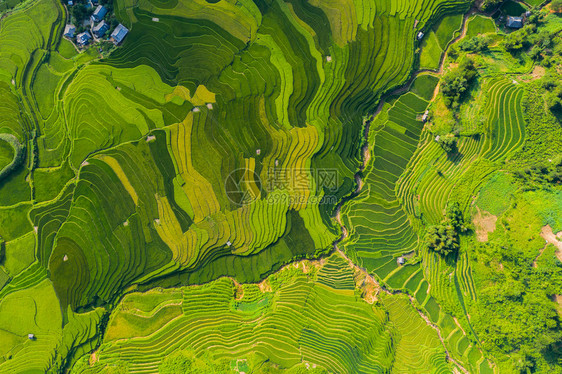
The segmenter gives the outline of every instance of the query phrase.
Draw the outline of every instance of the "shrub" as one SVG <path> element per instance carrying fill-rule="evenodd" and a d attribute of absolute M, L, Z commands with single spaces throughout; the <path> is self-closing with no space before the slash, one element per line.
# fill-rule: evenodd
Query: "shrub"
<path fill-rule="evenodd" d="M 482 2 L 481 9 L 482 11 L 487 12 L 488 12 L 494 9 L 500 5 L 504 0 L 485 0 Z"/>
<path fill-rule="evenodd" d="M 436 225 L 429 227 L 425 240 L 428 247 L 444 257 L 457 252 L 460 247 L 459 240 L 459 235 L 470 230 L 470 227 L 465 222 L 464 217 L 460 209 L 459 204 L 455 202 L 448 206 L 444 221 L 440 225 Z"/>
<path fill-rule="evenodd" d="M 551 8 L 554 12 L 558 13 L 562 12 L 562 0 L 553 0 L 551 4 Z"/>
<path fill-rule="evenodd" d="M 440 137 L 439 142 L 440 145 L 445 152 L 449 154 L 452 153 L 456 152 L 457 147 L 456 141 L 457 141 L 455 136 L 453 135 L 455 134 L 447 134 L 447 135 Z"/>
<path fill-rule="evenodd" d="M 205 374 L 230 372 L 230 365 L 227 359 L 214 361 L 208 354 L 201 357 L 196 357 L 193 351 L 178 350 L 167 356 L 162 362 L 159 368 L 159 372 L 163 374 L 188 373 L 198 373 Z"/>
<path fill-rule="evenodd" d="M 550 75 L 545 75 L 542 80 L 541 84 L 543 89 L 550 91 L 558 86 L 558 78 L 554 77 Z"/>
<path fill-rule="evenodd" d="M 485 36 L 476 36 L 469 39 L 464 40 L 459 44 L 459 48 L 463 51 L 474 52 L 478 52 L 483 51 L 487 49 L 491 41 L 489 37 Z"/>
<path fill-rule="evenodd" d="M 457 108 L 469 89 L 472 82 L 477 73 L 473 60 L 469 58 L 464 58 L 460 63 L 458 67 L 445 74 L 442 79 L 441 91 L 443 94 L 445 99 L 445 103 L 448 107 Z"/>

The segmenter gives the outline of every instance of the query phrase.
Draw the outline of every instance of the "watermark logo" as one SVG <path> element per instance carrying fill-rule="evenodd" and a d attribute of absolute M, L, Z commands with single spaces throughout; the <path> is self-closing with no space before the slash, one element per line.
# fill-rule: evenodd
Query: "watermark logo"
<path fill-rule="evenodd" d="M 233 204 L 241 206 L 250 204 L 259 198 L 262 185 L 259 175 L 252 170 L 244 168 L 240 168 L 229 173 L 225 180 L 225 191 L 228 198 Z"/>
<path fill-rule="evenodd" d="M 319 189 L 324 189 L 329 192 L 336 192 L 339 186 L 339 175 L 337 169 L 316 169 L 316 177 L 317 185 Z"/>
<path fill-rule="evenodd" d="M 307 191 L 313 189 L 313 181 L 317 191 L 323 190 L 329 192 L 336 192 L 339 186 L 339 175 L 337 169 L 292 169 L 270 168 L 268 171 L 266 186 L 268 193 L 278 189 L 285 189 L 297 192 Z"/>
<path fill-rule="evenodd" d="M 252 170 L 241 168 L 230 172 L 225 181 L 225 191 L 228 198 L 232 203 L 239 206 L 248 205 L 260 198 L 262 190 L 270 195 L 267 200 L 271 203 L 278 203 L 286 199 L 292 204 L 300 205 L 305 204 L 335 204 L 337 198 L 333 194 L 339 189 L 339 174 L 337 169 L 318 168 L 304 169 L 270 168 L 265 172 L 264 181 Z M 279 194 L 270 194 L 276 191 L 285 191 L 289 195 Z"/>

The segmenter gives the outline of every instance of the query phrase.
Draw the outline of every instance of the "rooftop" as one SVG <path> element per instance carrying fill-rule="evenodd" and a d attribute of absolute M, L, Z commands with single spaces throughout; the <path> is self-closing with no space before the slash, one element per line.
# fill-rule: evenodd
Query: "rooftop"
<path fill-rule="evenodd" d="M 97 21 L 101 21 L 105 16 L 107 13 L 107 9 L 101 5 L 99 5 L 95 10 L 92 16 L 93 19 Z"/>
<path fill-rule="evenodd" d="M 87 44 L 92 37 L 88 31 L 86 31 L 82 33 L 77 35 L 76 39 L 78 44 L 83 45 Z"/>
<path fill-rule="evenodd" d="M 92 29 L 94 34 L 98 37 L 102 37 L 109 29 L 109 25 L 104 21 L 103 20 L 99 23 Z"/>
<path fill-rule="evenodd" d="M 111 37 L 114 41 L 117 44 L 121 43 L 129 31 L 124 25 L 120 24 L 119 24 L 112 33 Z"/>
<path fill-rule="evenodd" d="M 64 36 L 71 38 L 73 38 L 75 34 L 76 28 L 75 26 L 71 24 L 67 24 L 65 27 L 64 34 Z"/>
<path fill-rule="evenodd" d="M 507 27 L 514 28 L 521 28 L 523 25 L 523 21 L 522 17 L 515 17 L 509 16 L 506 23 Z"/>

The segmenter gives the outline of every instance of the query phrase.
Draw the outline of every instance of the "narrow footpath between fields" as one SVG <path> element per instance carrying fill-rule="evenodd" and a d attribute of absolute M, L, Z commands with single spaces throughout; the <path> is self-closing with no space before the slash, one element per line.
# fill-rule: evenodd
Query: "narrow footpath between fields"
<path fill-rule="evenodd" d="M 375 284 L 384 292 L 391 295 L 404 294 L 408 296 L 412 305 L 429 326 L 435 330 L 445 350 L 447 360 L 455 364 L 463 373 L 467 374 L 470 372 L 465 368 L 456 360 L 452 358 L 446 346 L 445 341 L 438 326 L 430 321 L 430 320 L 421 310 L 416 307 L 413 296 L 405 292 L 398 290 L 389 290 L 378 282 L 367 270 L 356 265 L 345 253 L 338 245 L 348 237 L 348 231 L 343 222 L 341 216 L 341 210 L 342 206 L 352 199 L 358 196 L 364 187 L 364 182 L 361 173 L 366 167 L 372 156 L 370 152 L 369 143 L 369 134 L 371 122 L 367 121 L 364 128 L 363 139 L 364 137 L 364 146 L 361 153 L 363 156 L 363 162 L 355 176 L 357 188 L 349 197 L 342 200 L 335 210 L 334 217 L 340 226 L 342 233 L 340 237 L 334 243 L 334 250 L 349 262 L 349 265 L 357 271 L 362 273 L 370 282 Z M 410 78 L 405 84 L 390 91 L 382 97 L 375 111 L 369 118 L 375 118 L 382 110 L 386 101 L 386 98 L 403 94 L 409 91 L 417 76 L 423 73 L 432 73 L 439 76 L 443 74 L 444 65 L 448 52 L 450 46 L 466 36 L 467 30 L 467 21 L 472 15 L 480 13 L 474 6 L 463 17 L 460 34 L 449 42 L 440 60 L 439 68 L 435 70 L 430 70 L 424 69 L 415 71 Z M 439 84 L 438 84 L 430 101 L 434 100 L 439 91 Z"/>

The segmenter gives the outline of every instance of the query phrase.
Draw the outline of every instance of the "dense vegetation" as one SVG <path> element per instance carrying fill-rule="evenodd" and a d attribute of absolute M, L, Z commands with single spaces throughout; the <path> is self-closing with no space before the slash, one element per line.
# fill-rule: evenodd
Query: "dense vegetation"
<path fill-rule="evenodd" d="M 471 84 L 476 76 L 477 72 L 473 60 L 469 58 L 463 58 L 460 62 L 458 67 L 451 70 L 443 76 L 441 87 L 441 91 L 445 99 L 446 105 L 453 108 L 457 108 L 460 104 L 461 101 L 467 94 Z M 465 44 L 461 44 L 461 49 L 467 50 L 475 52 L 481 50 L 479 49 L 475 50 L 472 48 L 465 47 Z"/>
<path fill-rule="evenodd" d="M 526 3 L 482 1 L 479 10 L 466 0 L 376 0 L 326 3 L 295 0 L 217 1 L 99 1 L 110 11 L 105 19 L 113 27 L 120 22 L 130 30 L 120 46 L 102 40 L 80 49 L 62 35 L 66 23 L 76 23 L 78 33 L 89 28 L 81 22 L 94 11 L 85 1 L 30 0 L 0 3 L 0 332 L 0 373 L 38 372 L 107 373 L 197 372 L 294 373 L 556 373 L 562 371 L 562 124 L 562 26 L 555 2 L 534 2 L 519 31 L 505 26 L 506 16 L 527 11 Z"/>
<path fill-rule="evenodd" d="M 463 215 L 458 204 L 456 202 L 447 207 L 447 212 L 444 220 L 441 224 L 430 226 L 427 231 L 426 238 L 426 242 L 429 248 L 443 256 L 447 256 L 451 254 L 456 254 L 460 247 L 460 240 L 459 235 L 468 231 L 469 227 L 465 224 Z"/>

